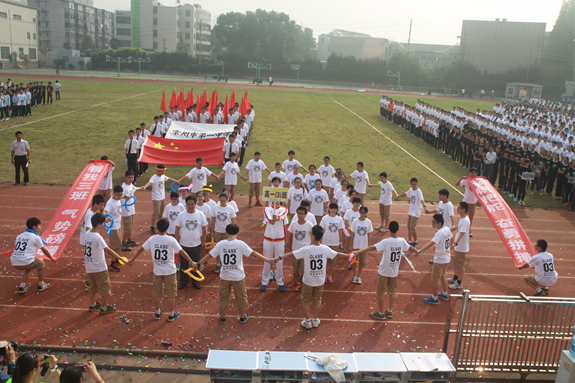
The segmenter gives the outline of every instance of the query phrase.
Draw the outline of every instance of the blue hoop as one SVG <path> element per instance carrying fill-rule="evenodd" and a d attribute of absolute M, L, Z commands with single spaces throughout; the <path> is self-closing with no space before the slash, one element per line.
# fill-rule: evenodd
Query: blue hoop
<path fill-rule="evenodd" d="M 125 210 L 129 212 L 129 206 L 133 206 L 136 202 L 137 201 L 135 196 L 131 196 L 128 200 L 124 200 L 124 202 L 120 205 L 125 208 L 127 209 Z M 129 203 L 127 202 L 133 199 L 133 202 Z"/>
<path fill-rule="evenodd" d="M 178 190 L 178 186 L 177 188 L 178 183 L 174 182 L 173 181 L 170 187 L 171 187 L 170 193 L 171 192 L 179 191 Z M 176 187 L 173 186 L 176 185 Z"/>
<path fill-rule="evenodd" d="M 104 218 L 109 217 L 111 218 L 111 221 L 108 226 L 106 222 L 104 222 L 104 226 L 107 230 L 107 234 L 110 235 L 112 235 L 112 228 L 114 223 L 114 219 L 110 214 L 106 214 L 105 213 Z"/>

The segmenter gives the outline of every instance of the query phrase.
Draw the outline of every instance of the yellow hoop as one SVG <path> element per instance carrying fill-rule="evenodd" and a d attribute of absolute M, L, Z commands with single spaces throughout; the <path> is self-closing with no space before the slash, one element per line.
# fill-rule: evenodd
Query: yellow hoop
<path fill-rule="evenodd" d="M 215 244 L 214 238 L 212 238 L 210 243 L 206 243 L 205 248 L 207 250 L 212 248 L 216 245 Z"/>
<path fill-rule="evenodd" d="M 129 263 L 129 260 L 127 258 L 123 257 L 120 256 L 118 260 L 121 265 L 125 265 Z"/>
<path fill-rule="evenodd" d="M 201 277 L 199 278 L 192 274 L 193 268 L 189 268 L 183 271 L 185 273 L 193 279 L 197 281 L 203 281 L 205 278 L 203 274 L 198 270 L 194 271 Z"/>

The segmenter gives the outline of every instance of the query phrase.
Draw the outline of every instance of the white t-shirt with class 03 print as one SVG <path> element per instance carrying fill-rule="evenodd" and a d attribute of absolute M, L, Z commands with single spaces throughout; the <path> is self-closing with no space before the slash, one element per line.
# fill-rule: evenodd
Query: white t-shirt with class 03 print
<path fill-rule="evenodd" d="M 133 184 L 128 185 L 124 183 L 122 185 L 123 190 L 123 194 L 128 196 L 133 197 L 137 189 Z M 127 217 L 135 214 L 135 203 L 127 208 L 122 206 L 122 217 Z M 129 203 L 133 202 L 133 198 L 129 200 L 123 200 Z"/>
<path fill-rule="evenodd" d="M 238 174 L 240 170 L 238 164 L 234 162 L 229 161 L 224 165 L 223 170 L 225 173 L 225 185 L 237 185 L 237 182 Z"/>
<path fill-rule="evenodd" d="M 203 212 L 199 211 L 195 211 L 194 213 L 188 213 L 187 211 L 183 211 L 178 216 L 175 222 L 175 226 L 179 227 L 180 245 L 187 247 L 196 247 L 201 245 L 201 239 L 203 232 L 203 227 L 207 226 L 208 222 Z"/>
<path fill-rule="evenodd" d="M 322 244 L 328 246 L 338 246 L 340 243 L 340 235 L 339 230 L 342 230 L 344 226 L 344 220 L 339 216 L 332 217 L 329 215 L 325 215 L 321 220 L 319 225 L 324 229 L 324 234 L 322 238 Z"/>
<path fill-rule="evenodd" d="M 362 249 L 369 246 L 368 239 L 368 234 L 373 232 L 372 222 L 367 218 L 362 221 L 359 219 L 355 219 L 351 225 L 351 230 L 354 234 L 353 243 L 353 249 Z"/>
<path fill-rule="evenodd" d="M 473 204 L 477 203 L 478 200 L 476 196 L 471 190 L 466 179 L 464 179 L 460 181 L 460 185 L 465 187 L 465 191 L 463 199 L 463 202 L 467 202 L 468 203 Z"/>
<path fill-rule="evenodd" d="M 152 185 L 152 201 L 158 201 L 165 200 L 165 181 L 168 181 L 169 179 L 165 174 L 160 176 L 156 174 L 151 177 L 149 181 Z"/>
<path fill-rule="evenodd" d="M 421 215 L 423 196 L 421 190 L 418 188 L 414 190 L 411 187 L 405 194 L 410 200 L 410 206 L 409 210 L 408 215 L 419 218 Z"/>
<path fill-rule="evenodd" d="M 243 264 L 243 256 L 249 257 L 253 251 L 246 243 L 240 240 L 235 239 L 233 240 L 225 240 L 218 242 L 214 248 L 210 251 L 210 255 L 215 258 L 219 256 L 222 265 L 219 276 L 222 280 L 233 281 L 240 281 L 245 278 L 245 274 Z"/>
<path fill-rule="evenodd" d="M 155 275 L 162 276 L 175 274 L 177 271 L 174 254 L 179 252 L 182 248 L 173 237 L 166 235 L 152 235 L 142 246 L 145 250 L 150 251 L 153 263 L 153 272 Z"/>
<path fill-rule="evenodd" d="M 205 183 L 207 185 L 207 180 L 210 175 L 213 174 L 210 170 L 204 167 L 199 169 L 196 167 L 186 174 L 186 178 L 187 177 L 191 180 L 192 186 L 191 192 L 196 193 L 202 189 Z"/>
<path fill-rule="evenodd" d="M 296 164 L 300 166 L 302 165 L 296 160 L 291 160 L 287 159 L 289 160 L 285 160 L 282 165 L 282 169 L 285 169 L 286 171 L 286 175 L 292 174 L 293 172 L 294 167 Z"/>
<path fill-rule="evenodd" d="M 378 269 L 378 274 L 385 277 L 397 277 L 401 259 L 405 251 L 409 250 L 410 247 L 404 238 L 398 238 L 387 238 L 379 242 L 375 246 L 376 250 L 383 253 Z"/>
<path fill-rule="evenodd" d="M 85 268 L 87 273 L 98 273 L 107 270 L 108 267 L 106 263 L 104 249 L 108 247 L 105 241 L 99 233 L 89 232 L 85 234 L 84 253 L 84 258 Z"/>
<path fill-rule="evenodd" d="M 310 245 L 293 252 L 294 257 L 299 260 L 300 259 L 304 259 L 304 264 L 303 283 L 309 286 L 315 287 L 324 285 L 326 274 L 327 259 L 334 259 L 337 255 L 337 252 L 324 245 Z"/>
<path fill-rule="evenodd" d="M 121 204 L 124 199 L 118 200 L 113 199 L 115 198 L 110 198 L 107 202 L 104 209 L 106 212 L 112 216 L 113 220 L 112 230 L 117 230 L 121 228 L 122 209 Z"/>
<path fill-rule="evenodd" d="M 221 233 L 225 233 L 226 226 L 231 223 L 231 219 L 236 217 L 235 213 L 234 208 L 227 204 L 224 208 L 220 205 L 216 205 L 212 210 L 212 217 L 215 221 L 214 226 L 214 232 Z"/>
<path fill-rule="evenodd" d="M 252 183 L 260 183 L 262 180 L 262 171 L 268 168 L 262 160 L 256 161 L 252 159 L 253 160 L 250 160 L 246 166 L 246 169 L 249 170 L 249 182 Z"/>
<path fill-rule="evenodd" d="M 293 234 L 292 247 L 292 251 L 298 250 L 306 246 L 311 244 L 311 231 L 314 225 L 306 220 L 305 223 L 300 225 L 297 220 L 293 220 L 290 224 L 287 231 Z"/>
<path fill-rule="evenodd" d="M 454 251 L 465 253 L 469 252 L 469 239 L 470 225 L 470 221 L 469 217 L 464 217 L 459 220 L 456 234 L 454 239 L 458 239 L 459 233 L 463 233 L 463 234 L 457 245 L 454 246 Z"/>
<path fill-rule="evenodd" d="M 386 183 L 380 182 L 378 183 L 381 189 L 381 193 L 379 203 L 385 206 L 390 206 L 392 203 L 392 192 L 395 190 L 391 182 L 387 181 Z"/>
<path fill-rule="evenodd" d="M 452 237 L 452 234 L 449 228 L 444 226 L 438 230 L 437 230 L 432 240 L 435 244 L 434 263 L 443 264 L 449 263 L 451 258 L 450 254 L 451 246 L 450 242 Z"/>
<path fill-rule="evenodd" d="M 323 164 L 318 168 L 318 172 L 324 185 L 328 187 L 333 187 L 331 183 L 332 177 L 335 173 L 335 169 L 330 165 L 326 166 Z"/>
<path fill-rule="evenodd" d="M 308 174 L 304 177 L 304 181 L 310 191 L 314 188 L 311 187 L 314 186 L 316 180 L 321 179 L 319 174 L 313 174 L 315 175 Z"/>
<path fill-rule="evenodd" d="M 325 212 L 324 211 L 324 204 L 329 201 L 329 197 L 326 191 L 322 189 L 321 190 L 313 189 L 309 193 L 307 198 L 310 202 L 310 211 L 313 215 L 318 216 L 323 216 Z"/>
<path fill-rule="evenodd" d="M 175 206 L 171 204 L 166 205 L 164 209 L 163 216 L 167 218 L 169 222 L 169 226 L 167 232 L 167 234 L 175 235 L 176 225 L 176 221 L 180 213 L 186 210 L 184 206 L 178 202 Z"/>
<path fill-rule="evenodd" d="M 535 275 L 535 279 L 537 283 L 543 286 L 547 287 L 551 286 L 555 284 L 558 278 L 558 274 L 555 269 L 554 266 L 553 256 L 547 252 L 542 252 L 533 256 L 528 262 L 529 266 L 534 267 Z"/>
<path fill-rule="evenodd" d="M 293 187 L 289 189 L 288 194 L 288 198 L 290 202 L 290 206 L 289 213 L 291 214 L 295 214 L 297 213 L 297 209 L 300 205 L 303 200 L 307 198 L 308 194 L 306 190 L 302 187 L 301 186 L 298 190 L 294 187 Z"/>
<path fill-rule="evenodd" d="M 350 176 L 355 179 L 355 190 L 359 193 L 364 194 L 366 193 L 366 189 L 368 182 L 368 178 L 369 180 L 368 174 L 365 170 L 361 172 L 355 170 Z"/>
<path fill-rule="evenodd" d="M 444 226 L 451 228 L 452 223 L 451 222 L 451 217 L 454 216 L 454 211 L 453 204 L 449 201 L 446 203 L 442 203 L 444 202 L 440 201 L 437 206 L 437 212 L 443 216 L 444 220 Z"/>
<path fill-rule="evenodd" d="M 36 256 L 37 250 L 44 247 L 42 240 L 39 236 L 33 233 L 25 232 L 20 234 L 16 239 L 14 251 L 12 253 L 11 258 L 11 262 L 12 266 L 24 266 L 28 265 L 33 262 Z"/>

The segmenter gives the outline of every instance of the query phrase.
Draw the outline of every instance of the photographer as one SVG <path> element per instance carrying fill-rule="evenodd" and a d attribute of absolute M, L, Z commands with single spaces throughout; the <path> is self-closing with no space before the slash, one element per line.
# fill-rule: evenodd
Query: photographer
<path fill-rule="evenodd" d="M 21 354 L 16 361 L 16 365 L 13 371 L 11 383 L 30 383 L 35 382 L 39 371 L 42 366 L 38 359 L 37 355 L 34 352 Z M 47 363 L 49 358 L 49 367 L 53 372 L 57 367 L 56 363 L 57 361 L 54 356 L 42 355 Z"/>
<path fill-rule="evenodd" d="M 7 374 L 1 371 L 0 372 L 0 383 L 5 383 L 11 379 L 14 370 L 16 366 L 15 361 L 16 360 L 14 351 L 10 344 L 7 342 L 0 342 L 0 346 L 4 343 L 7 345 L 2 347 L 4 347 L 4 358 L 8 365 Z"/>
<path fill-rule="evenodd" d="M 57 369 L 57 360 L 54 356 L 50 357 L 55 359 L 55 373 L 59 378 L 59 383 L 79 383 L 83 382 L 83 372 L 85 372 L 94 379 L 94 382 L 99 383 L 104 383 L 103 379 L 102 379 L 97 371 L 96 367 L 92 361 L 88 361 L 88 362 L 82 365 L 69 365 L 63 368 L 61 372 Z M 51 358 L 50 366 L 51 370 L 53 367 Z"/>

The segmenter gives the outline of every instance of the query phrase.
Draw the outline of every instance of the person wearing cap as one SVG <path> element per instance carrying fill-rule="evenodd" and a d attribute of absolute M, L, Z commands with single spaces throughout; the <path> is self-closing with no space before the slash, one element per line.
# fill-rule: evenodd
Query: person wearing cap
<path fill-rule="evenodd" d="M 145 190 L 147 187 L 152 186 L 152 194 L 153 210 L 151 220 L 150 233 L 155 235 L 155 224 L 156 220 L 160 219 L 165 207 L 165 181 L 170 181 L 174 183 L 179 184 L 178 180 L 169 177 L 165 175 L 166 168 L 163 164 L 159 164 L 156 168 L 157 173 L 151 177 L 147 184 L 141 187 L 141 190 Z"/>

